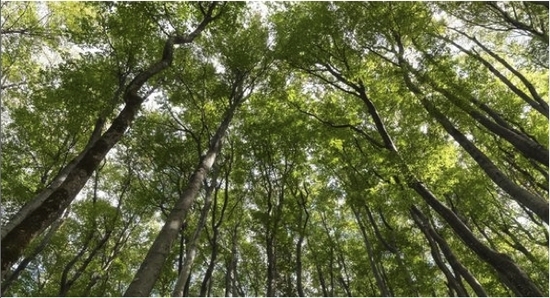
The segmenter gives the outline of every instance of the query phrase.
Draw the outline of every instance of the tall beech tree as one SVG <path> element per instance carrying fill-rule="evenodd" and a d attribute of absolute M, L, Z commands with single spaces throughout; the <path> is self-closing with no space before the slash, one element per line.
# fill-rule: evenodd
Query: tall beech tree
<path fill-rule="evenodd" d="M 60 216 L 64 210 L 72 201 L 85 184 L 93 172 L 109 151 L 121 138 L 128 127 L 129 127 L 145 98 L 138 93 L 145 83 L 151 78 L 170 66 L 173 60 L 174 45 L 178 45 L 190 43 L 202 32 L 211 21 L 218 17 L 221 12 L 214 12 L 218 4 L 212 3 L 207 8 L 201 7 L 204 17 L 198 27 L 188 35 L 179 35 L 169 36 L 163 47 L 162 58 L 135 76 L 125 89 L 123 96 L 125 106 L 109 128 L 91 147 L 59 186 L 45 199 L 39 198 L 44 201 L 33 210 L 27 210 L 23 220 L 12 228 L 3 238 L 2 245 L 2 276 L 20 256 L 22 252 L 34 237 L 45 229 Z"/>

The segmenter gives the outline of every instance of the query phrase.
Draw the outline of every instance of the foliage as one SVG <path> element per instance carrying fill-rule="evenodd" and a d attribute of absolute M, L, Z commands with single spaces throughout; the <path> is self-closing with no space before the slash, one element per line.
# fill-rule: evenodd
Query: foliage
<path fill-rule="evenodd" d="M 218 7 L 220 13 L 193 43 L 175 46 L 171 66 L 148 80 L 139 92 L 146 100 L 120 142 L 113 147 L 71 205 L 50 239 L 44 231 L 27 247 L 12 271 L 29 257 L 29 264 L 3 291 L 1 296 L 122 296 L 210 145 L 237 92 L 244 98 L 226 132 L 221 152 L 178 232 L 151 294 L 168 297 L 172 292 L 207 198 L 207 187 L 212 187 L 212 201 L 184 294 L 219 296 L 441 296 L 478 293 L 435 236 L 440 235 L 458 261 L 491 297 L 522 294 L 458 235 L 451 221 L 415 192 L 412 177 L 423 183 L 443 205 L 450 209 L 483 245 L 507 257 L 524 272 L 542 294 L 548 295 L 548 222 L 497 182 L 436 115 L 434 109 L 471 142 L 513 185 L 548 203 L 548 168 L 540 154 L 548 151 L 548 7 L 527 2 L 444 2 L 279 2 L 275 3 L 227 3 Z M 192 32 L 201 21 L 208 3 L 146 2 L 3 2 L 1 31 L 2 151 L 2 225 L 55 180 L 57 174 L 85 149 L 98 118 L 106 121 L 103 133 L 127 103 L 122 99 L 133 79 L 164 56 L 166 40 L 172 36 Z M 420 211 L 435 235 L 428 237 L 410 210 Z M 530 152 L 517 144 L 515 137 L 533 145 Z"/>

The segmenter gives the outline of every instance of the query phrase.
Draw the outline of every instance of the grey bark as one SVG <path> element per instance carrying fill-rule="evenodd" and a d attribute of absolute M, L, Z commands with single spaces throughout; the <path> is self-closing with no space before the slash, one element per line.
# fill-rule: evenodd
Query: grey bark
<path fill-rule="evenodd" d="M 506 140 L 527 158 L 535 160 L 544 166 L 548 166 L 549 160 L 549 150 L 531 139 L 506 128 L 492 121 L 474 109 L 468 108 L 461 104 L 460 103 L 460 99 L 451 92 L 437 86 L 433 86 L 435 90 L 439 91 L 453 102 L 453 103 L 464 111 L 490 131 Z"/>
<path fill-rule="evenodd" d="M 122 137 L 133 121 L 144 100 L 138 93 L 142 86 L 152 77 L 169 67 L 172 63 L 174 46 L 191 43 L 206 27 L 214 19 L 213 12 L 218 3 L 214 3 L 209 6 L 208 11 L 205 15 L 203 20 L 195 30 L 186 36 L 171 36 L 165 43 L 162 59 L 155 63 L 139 74 L 132 80 L 126 89 L 123 96 L 126 103 L 123 109 L 115 119 L 109 128 L 91 147 L 84 155 L 60 186 L 44 199 L 41 205 L 26 216 L 3 237 L 1 245 L 1 274 L 2 278 L 7 270 L 17 261 L 30 242 L 62 215 L 63 211 L 68 207 L 110 150 Z"/>
<path fill-rule="evenodd" d="M 385 282 L 382 278 L 381 274 L 379 270 L 374 257 L 372 245 L 368 235 L 364 224 L 361 219 L 361 217 L 355 207 L 351 206 L 352 210 L 356 219 L 357 224 L 358 224 L 363 237 L 363 241 L 367 250 L 368 257 L 370 266 L 373 274 L 375 278 L 381 296 L 388 297 L 393 296 L 389 292 L 388 288 Z"/>
<path fill-rule="evenodd" d="M 101 132 L 104 125 L 104 119 L 98 118 L 91 136 L 90 137 L 87 144 L 82 152 L 68 163 L 53 179 L 45 189 L 44 189 L 18 211 L 9 221 L 6 225 L 2 227 L 1 233 L 2 241 L 7 234 L 12 231 L 13 228 L 19 224 L 32 212 L 42 205 L 42 203 L 60 186 L 75 167 L 82 159 L 95 142 L 101 137 Z"/>
<path fill-rule="evenodd" d="M 505 60 L 499 56 L 480 42 L 474 37 L 470 36 L 463 32 L 455 29 L 456 32 L 458 32 L 469 39 L 473 41 L 486 52 L 492 57 L 504 66 L 517 77 L 520 79 L 520 80 L 529 91 L 531 95 L 535 100 L 542 108 L 548 115 L 549 108 L 548 103 L 539 95 L 534 86 L 526 77 L 513 67 Z"/>
<path fill-rule="evenodd" d="M 411 289 L 416 296 L 420 296 L 420 295 L 414 281 L 412 279 L 410 270 L 405 266 L 401 252 L 395 244 L 394 240 L 392 244 L 388 243 L 380 233 L 378 225 L 375 220 L 370 209 L 366 204 L 365 208 L 370 223 L 373 228 L 375 234 L 378 239 L 384 246 L 389 251 L 395 256 L 398 268 L 400 272 L 403 272 L 407 281 L 412 289 Z M 381 216 L 385 223 L 385 225 L 389 227 L 388 223 L 385 221 L 382 215 Z"/>
<path fill-rule="evenodd" d="M 477 53 L 473 51 L 467 50 L 460 45 L 446 37 L 440 35 L 440 38 L 452 44 L 462 51 L 483 64 L 492 73 L 511 90 L 519 97 L 533 108 L 543 115 L 547 118 L 549 117 L 548 105 L 546 104 L 542 105 L 536 100 L 530 97 L 524 92 L 516 86 L 505 76 L 500 72 L 489 62 L 483 58 Z"/>
<path fill-rule="evenodd" d="M 231 146 L 230 157 L 225 164 L 229 166 L 225 172 L 225 183 L 222 208 L 218 219 L 216 219 L 218 202 L 218 194 L 219 188 L 215 188 L 214 193 L 213 209 L 211 219 L 212 236 L 209 240 L 211 251 L 209 263 L 201 284 L 200 297 L 209 296 L 212 283 L 211 284 L 211 279 L 217 259 L 218 249 L 218 240 L 219 230 L 222 223 L 223 222 L 229 199 L 229 175 L 231 171 L 233 162 L 233 153 Z M 207 236 L 208 234 L 208 230 L 206 230 Z"/>
<path fill-rule="evenodd" d="M 419 224 L 423 224 L 423 227 L 428 235 L 437 243 L 440 249 L 443 253 L 448 262 L 454 270 L 457 273 L 465 279 L 478 296 L 483 297 L 488 296 L 484 289 L 474 276 L 470 273 L 468 269 L 461 264 L 452 251 L 450 247 L 443 237 L 436 232 L 433 227 L 425 216 L 417 207 L 413 205 L 410 209 L 411 214 L 417 218 Z M 460 277 L 455 274 L 456 278 Z M 462 290 L 466 291 L 465 289 Z"/>
<path fill-rule="evenodd" d="M 359 98 L 364 102 L 370 115 L 372 116 L 378 131 L 384 141 L 386 149 L 393 153 L 396 158 L 394 163 L 401 168 L 409 188 L 413 189 L 425 202 L 441 216 L 468 247 L 478 255 L 481 259 L 489 264 L 498 272 L 515 286 L 515 294 L 521 296 L 543 296 L 541 291 L 520 267 L 515 264 L 511 258 L 504 254 L 496 252 L 483 244 L 456 215 L 454 212 L 441 203 L 429 189 L 422 182 L 417 179 L 408 167 L 407 164 L 400 156 L 372 103 L 366 94 L 366 90 L 362 84 L 356 84 L 349 81 L 342 76 L 336 69 L 325 64 L 325 71 L 330 73 L 339 81 L 352 88 L 354 92 L 342 88 L 333 82 L 328 82 L 335 87 Z M 400 41 L 400 37 L 398 33 L 393 30 L 393 34 L 398 44 L 399 50 L 399 65 L 403 67 L 405 63 L 403 57 L 404 48 Z M 315 70 L 309 70 L 309 73 L 315 75 Z M 405 79 L 407 79 L 406 72 L 404 72 Z"/>
<path fill-rule="evenodd" d="M 298 191 L 299 195 L 298 203 L 302 210 L 300 210 L 299 222 L 301 230 L 298 241 L 296 245 L 296 284 L 298 295 L 301 297 L 305 297 L 302 281 L 302 247 L 305 236 L 308 223 L 310 215 L 306 207 L 307 199 L 309 196 L 309 191 L 304 184 L 304 188 L 305 194 L 300 190 Z M 305 219 L 303 219 L 303 214 L 305 214 Z"/>
<path fill-rule="evenodd" d="M 480 150 L 457 129 L 454 126 L 435 106 L 426 99 L 422 97 L 420 99 L 423 105 L 426 109 L 444 128 L 468 153 L 478 164 L 491 179 L 494 182 L 511 196 L 514 200 L 523 205 L 536 214 L 547 223 L 549 222 L 549 209 L 548 202 L 542 198 L 530 192 L 519 186 L 512 181 Z"/>
<path fill-rule="evenodd" d="M 1 293 L 4 297 L 7 290 L 8 290 L 13 282 L 16 281 L 20 274 L 25 270 L 29 263 L 33 261 L 36 257 L 39 254 L 48 246 L 52 238 L 57 231 L 62 226 L 70 212 L 70 205 L 65 211 L 63 216 L 54 222 L 50 227 L 47 233 L 41 241 L 39 245 L 35 248 L 31 254 L 24 258 L 21 262 L 13 272 L 7 274 L 5 281 L 2 282 L 1 289 Z"/>
<path fill-rule="evenodd" d="M 206 189 L 204 205 L 200 215 L 199 221 L 196 228 L 190 243 L 188 245 L 184 260 L 183 265 L 180 271 L 176 284 L 172 293 L 172 297 L 182 297 L 184 292 L 191 269 L 195 259 L 198 242 L 201 233 L 203 229 L 206 224 L 207 217 L 209 212 L 212 200 L 212 195 L 214 188 L 216 188 L 217 181 L 217 177 L 219 170 L 219 168 L 214 171 L 212 182 L 212 184 Z"/>
<path fill-rule="evenodd" d="M 423 183 L 419 181 L 410 181 L 409 186 L 417 192 L 436 212 L 442 216 L 464 243 L 482 259 L 489 264 L 509 283 L 514 285 L 514 293 L 519 296 L 544 296 L 540 290 L 521 268 L 517 266 L 509 256 L 495 251 L 489 248 L 478 239 L 450 209 L 443 205 Z"/>
<path fill-rule="evenodd" d="M 549 222 L 549 209 L 548 202 L 542 198 L 522 188 L 509 179 L 491 160 L 491 159 L 480 150 L 457 129 L 453 125 L 444 114 L 439 111 L 423 94 L 423 93 L 417 86 L 413 84 L 408 74 L 403 72 L 404 81 L 409 90 L 417 96 L 428 113 L 435 118 L 438 123 L 445 129 L 478 164 L 491 180 L 496 183 L 499 187 L 505 191 L 516 201 L 526 207 L 533 212 L 547 223 Z M 403 46 L 399 44 L 400 49 L 399 60 L 404 71 L 408 70 L 409 66 L 402 56 L 404 51 Z"/>
<path fill-rule="evenodd" d="M 237 98 L 234 98 L 231 105 L 225 115 L 223 120 L 212 139 L 206 155 L 200 161 L 189 181 L 187 187 L 182 194 L 171 211 L 163 227 L 151 247 L 143 262 L 130 285 L 123 296 L 148 296 L 160 274 L 164 263 L 171 249 L 174 240 L 187 214 L 202 186 L 202 183 L 206 177 L 221 149 L 224 136 L 234 115 L 237 108 L 244 99 L 242 93 L 239 93 Z"/>

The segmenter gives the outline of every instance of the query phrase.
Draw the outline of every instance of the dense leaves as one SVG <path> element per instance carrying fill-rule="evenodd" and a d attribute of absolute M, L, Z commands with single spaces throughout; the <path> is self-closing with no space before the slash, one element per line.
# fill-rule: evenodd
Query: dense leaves
<path fill-rule="evenodd" d="M 548 296 L 548 6 L 541 2 L 294 2 L 252 3 L 184 2 L 3 2 L 1 23 L 2 161 L 2 296 L 481 296 Z"/>

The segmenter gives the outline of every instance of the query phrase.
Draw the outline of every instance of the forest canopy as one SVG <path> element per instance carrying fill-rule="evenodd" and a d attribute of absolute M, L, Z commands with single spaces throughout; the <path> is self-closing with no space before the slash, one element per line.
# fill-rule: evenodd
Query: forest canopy
<path fill-rule="evenodd" d="M 549 2 L 1 2 L 1 10 L 1 288 L 1 296 L 549 296 L 548 107 Z"/>

